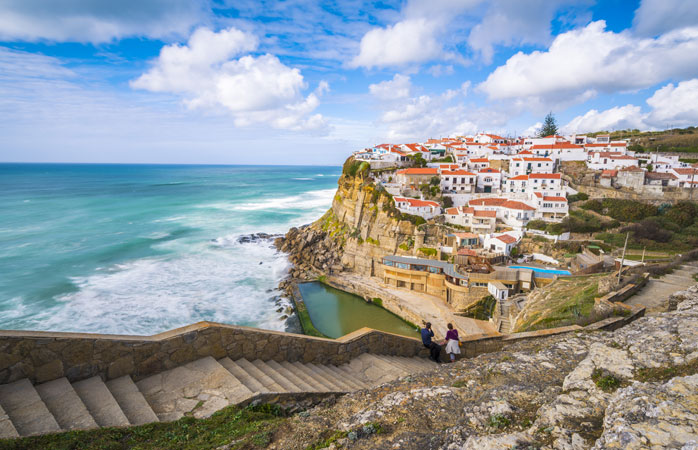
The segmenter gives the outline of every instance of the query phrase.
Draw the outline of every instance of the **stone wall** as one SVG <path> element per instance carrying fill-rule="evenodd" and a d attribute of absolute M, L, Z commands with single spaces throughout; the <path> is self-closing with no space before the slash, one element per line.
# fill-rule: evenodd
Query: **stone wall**
<path fill-rule="evenodd" d="M 336 340 L 208 322 L 201 322 L 152 336 L 133 336 L 69 333 L 13 331 L 0 331 L 0 384 L 15 381 L 26 377 L 38 383 L 66 376 L 72 382 L 98 375 L 105 379 L 111 379 L 130 374 L 136 380 L 208 356 L 216 358 L 229 357 L 234 360 L 240 358 L 327 364 L 343 364 L 365 352 L 402 356 L 415 356 L 426 351 L 419 340 L 384 332 L 363 328 Z"/>

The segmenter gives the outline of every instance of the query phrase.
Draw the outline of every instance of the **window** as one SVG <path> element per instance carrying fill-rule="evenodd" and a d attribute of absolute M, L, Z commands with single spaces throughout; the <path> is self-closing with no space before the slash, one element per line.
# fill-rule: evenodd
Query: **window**
<path fill-rule="evenodd" d="M 385 260 L 383 262 L 384 265 L 392 267 L 394 265 L 393 261 Z"/>
<path fill-rule="evenodd" d="M 428 269 L 429 272 L 432 273 L 438 274 L 441 273 L 441 269 L 437 267 L 433 267 L 429 266 Z"/>
<path fill-rule="evenodd" d="M 412 270 L 422 271 L 426 271 L 427 270 L 427 266 L 421 265 L 412 265 Z"/>
<path fill-rule="evenodd" d="M 396 263 L 396 267 L 403 269 L 409 269 L 409 264 L 401 263 Z"/>

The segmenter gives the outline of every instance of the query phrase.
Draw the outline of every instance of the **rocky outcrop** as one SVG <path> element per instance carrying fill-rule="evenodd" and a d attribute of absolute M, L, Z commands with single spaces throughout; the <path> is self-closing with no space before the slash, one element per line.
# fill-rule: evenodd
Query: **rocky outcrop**
<path fill-rule="evenodd" d="M 501 351 L 443 366 L 424 374 L 407 376 L 376 389 L 356 392 L 340 399 L 332 407 L 319 407 L 290 420 L 282 435 L 277 436 L 270 448 L 298 449 L 324 442 L 331 436 L 344 436 L 328 448 L 370 449 L 381 448 L 421 449 L 604 449 L 608 448 L 649 449 L 692 449 L 698 446 L 698 331 L 698 285 L 674 295 L 676 310 L 642 318 L 614 332 L 583 332 L 515 343 Z M 379 432 L 363 433 L 366 426 Z"/>
<path fill-rule="evenodd" d="M 417 225 L 405 218 L 395 207 L 392 197 L 375 184 L 370 174 L 342 175 L 338 181 L 338 188 L 330 210 L 314 223 L 300 228 L 293 228 L 282 238 L 276 239 L 275 243 L 279 249 L 289 254 L 290 261 L 295 265 L 290 276 L 300 279 L 311 279 L 320 275 L 348 271 L 367 276 L 379 275 L 381 258 L 387 254 L 415 255 L 420 247 L 435 247 L 441 242 L 444 231 L 442 226 L 433 222 Z"/>

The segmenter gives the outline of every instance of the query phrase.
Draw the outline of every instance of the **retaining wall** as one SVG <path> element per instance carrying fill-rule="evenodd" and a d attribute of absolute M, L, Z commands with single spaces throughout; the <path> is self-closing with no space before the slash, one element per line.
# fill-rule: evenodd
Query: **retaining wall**
<path fill-rule="evenodd" d="M 72 382 L 98 375 L 107 380 L 130 374 L 135 380 L 208 356 L 218 358 L 229 357 L 234 360 L 240 358 L 340 365 L 363 353 L 371 353 L 411 357 L 426 352 L 420 340 L 384 332 L 363 328 L 336 340 L 316 337 L 207 322 L 198 323 L 152 336 L 137 336 L 27 331 L 0 331 L 0 384 L 15 381 L 26 377 L 38 383 L 66 376 Z"/>

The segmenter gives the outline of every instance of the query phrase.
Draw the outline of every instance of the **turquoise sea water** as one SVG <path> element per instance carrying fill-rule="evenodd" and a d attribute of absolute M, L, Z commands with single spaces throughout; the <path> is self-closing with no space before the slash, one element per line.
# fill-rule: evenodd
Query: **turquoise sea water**
<path fill-rule="evenodd" d="M 238 243 L 238 236 L 255 232 L 284 233 L 289 227 L 309 223 L 322 215 L 330 205 L 340 171 L 338 167 L 255 166 L 82 165 L 66 164 L 0 164 L 0 329 L 29 329 L 134 334 L 152 334 L 202 320 L 284 330 L 284 324 L 274 303 L 276 286 L 288 269 L 287 258 L 265 242 Z"/>

